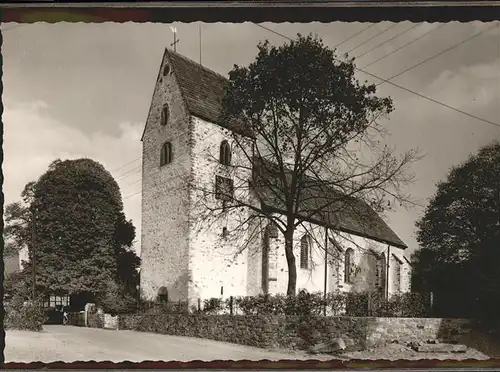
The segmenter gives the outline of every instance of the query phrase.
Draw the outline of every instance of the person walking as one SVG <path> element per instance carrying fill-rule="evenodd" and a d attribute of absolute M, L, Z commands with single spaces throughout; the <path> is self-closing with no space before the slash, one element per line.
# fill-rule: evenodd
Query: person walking
<path fill-rule="evenodd" d="M 68 323 L 68 314 L 67 310 L 65 306 L 62 307 L 63 317 L 63 325 L 67 325 Z"/>

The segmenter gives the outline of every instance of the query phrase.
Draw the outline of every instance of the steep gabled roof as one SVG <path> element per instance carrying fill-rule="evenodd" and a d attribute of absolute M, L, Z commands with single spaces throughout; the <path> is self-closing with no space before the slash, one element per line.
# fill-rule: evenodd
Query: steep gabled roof
<path fill-rule="evenodd" d="M 215 72 L 204 67 L 198 63 L 187 58 L 177 53 L 167 49 L 166 55 L 171 65 L 171 71 L 175 76 L 180 89 L 186 103 L 187 108 L 191 115 L 219 125 L 237 133 L 245 135 L 250 135 L 247 129 L 235 123 L 224 123 L 221 117 L 222 113 L 222 101 L 225 94 L 225 90 L 229 83 L 227 78 Z"/>
<path fill-rule="evenodd" d="M 363 200 L 345 195 L 330 187 L 323 186 L 319 187 L 312 186 L 303 189 L 302 199 L 307 201 L 301 202 L 301 207 L 298 213 L 305 220 L 340 231 L 366 238 L 406 250 L 407 246 L 373 209 Z M 276 174 L 273 170 L 276 166 L 265 160 L 265 166 L 259 166 L 263 161 L 254 159 L 255 174 L 264 177 L 262 182 L 257 181 L 254 185 L 255 191 L 263 205 L 281 214 L 286 210 L 283 203 L 283 198 L 279 196 L 279 186 L 271 188 L 271 186 L 280 184 L 271 180 L 276 178 Z M 311 212 L 316 210 L 320 212 L 312 216 Z M 318 184 L 313 179 L 310 184 Z"/>

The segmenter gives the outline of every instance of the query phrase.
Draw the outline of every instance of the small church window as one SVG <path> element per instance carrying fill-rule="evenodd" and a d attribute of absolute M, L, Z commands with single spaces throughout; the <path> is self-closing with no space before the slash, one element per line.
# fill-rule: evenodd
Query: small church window
<path fill-rule="evenodd" d="M 163 76 L 167 76 L 170 72 L 170 67 L 167 63 L 164 67 L 163 72 Z"/>
<path fill-rule="evenodd" d="M 220 149 L 220 163 L 224 165 L 229 166 L 231 163 L 231 149 L 229 143 L 225 140 L 221 142 Z"/>
<path fill-rule="evenodd" d="M 386 265 L 385 254 L 383 253 L 378 257 L 377 266 L 377 286 L 380 291 L 386 290 L 385 289 L 385 275 Z"/>
<path fill-rule="evenodd" d="M 344 279 L 345 283 L 352 283 L 354 274 L 354 267 L 353 263 L 354 249 L 350 248 L 346 250 L 345 255 L 345 260 L 344 265 L 345 263 L 344 272 Z"/>
<path fill-rule="evenodd" d="M 300 263 L 300 268 L 303 269 L 308 269 L 309 267 L 309 262 L 310 244 L 310 240 L 308 235 L 306 233 L 301 239 Z"/>
<path fill-rule="evenodd" d="M 227 227 L 223 227 L 222 232 L 222 237 L 225 238 L 229 235 Z"/>
<path fill-rule="evenodd" d="M 395 292 L 397 293 L 401 293 L 401 263 L 397 257 L 395 255 L 394 266 L 394 276 Z"/>
<path fill-rule="evenodd" d="M 278 238 L 278 228 L 275 222 L 271 220 L 267 226 L 269 238 Z"/>
<path fill-rule="evenodd" d="M 216 176 L 215 191 L 215 195 L 216 199 L 219 199 L 225 201 L 229 201 L 232 199 L 234 191 L 234 187 L 233 180 L 231 179 L 219 176 Z"/>
<path fill-rule="evenodd" d="M 162 109 L 161 114 L 161 125 L 164 126 L 168 123 L 169 115 L 169 108 L 167 104 L 165 104 Z"/>
<path fill-rule="evenodd" d="M 160 158 L 160 166 L 162 166 L 168 164 L 172 162 L 172 144 L 169 142 L 165 142 L 167 143 L 164 143 L 161 149 Z"/>
<path fill-rule="evenodd" d="M 159 288 L 158 293 L 158 301 L 162 303 L 168 303 L 168 289 L 165 287 L 163 286 Z"/>

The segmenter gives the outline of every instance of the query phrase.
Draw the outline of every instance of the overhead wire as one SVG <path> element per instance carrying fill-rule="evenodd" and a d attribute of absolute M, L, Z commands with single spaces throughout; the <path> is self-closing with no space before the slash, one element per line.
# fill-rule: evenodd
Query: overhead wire
<path fill-rule="evenodd" d="M 496 24 L 476 33 L 470 37 L 467 38 L 441 51 L 436 54 L 421 61 L 390 77 L 386 80 L 391 80 L 404 74 L 409 71 L 442 55 L 464 44 L 497 27 Z M 382 85 L 385 82 L 381 82 L 375 85 L 378 86 Z"/>
<path fill-rule="evenodd" d="M 352 48 L 346 52 L 348 54 L 369 42 L 379 36 L 385 33 L 392 28 L 398 25 L 398 23 L 394 23 L 385 29 L 379 32 L 370 38 L 364 41 Z"/>
<path fill-rule="evenodd" d="M 383 78 L 359 68 L 355 68 L 363 73 L 382 81 L 376 85 L 387 83 L 400 89 L 406 91 L 419 97 L 457 112 L 469 117 L 500 128 L 500 124 L 491 121 L 477 116 L 456 108 L 452 106 L 431 98 L 400 85 L 392 82 L 390 80 L 403 74 L 449 51 L 477 37 L 493 28 L 493 27 L 488 28 L 488 29 L 481 31 L 470 37 L 440 52 L 435 55 L 424 60 L 388 78 Z M 425 33 L 419 37 L 404 45 L 392 52 L 367 65 L 372 65 L 381 60 L 428 35 L 430 33 L 446 25 L 444 23 L 436 28 Z M 290 40 L 293 40 L 291 38 L 257 23 L 256 25 L 268 31 Z M 349 37 L 351 38 L 367 30 L 369 26 Z M 407 32 L 419 25 L 415 25 L 407 29 L 403 33 Z M 401 33 L 378 46 L 380 46 L 402 34 Z M 139 180 L 130 184 L 131 185 L 136 184 L 142 180 Z M 339 45 L 350 39 L 349 38 L 338 44 Z M 386 31 L 391 27 L 387 27 L 384 31 Z M 140 157 L 131 162 L 131 163 L 141 158 Z M 178 137 L 186 133 L 181 133 Z M 371 49 L 372 50 L 376 50 L 376 47 Z"/>
<path fill-rule="evenodd" d="M 377 25 L 376 23 L 373 23 L 363 28 L 341 42 L 337 44 L 334 48 L 336 48 L 345 43 L 349 41 L 373 27 Z M 143 157 L 141 156 L 137 158 L 126 164 L 119 167 L 112 171 L 112 173 L 113 173 L 124 168 L 129 165 L 141 159 Z M 397 24 L 395 23 L 384 30 L 378 33 L 375 37 L 381 34 L 393 26 Z M 368 41 L 374 38 L 372 36 L 372 38 L 368 40 Z M 129 172 L 124 173 L 128 175 Z M 140 182 L 138 181 L 133 184 Z M 185 133 L 181 134 L 182 135 Z M 126 178 L 129 176 L 125 177 Z"/>
<path fill-rule="evenodd" d="M 341 45 L 351 40 L 362 33 L 375 26 L 376 24 L 377 23 L 373 23 L 365 27 L 361 30 L 357 32 L 351 36 L 347 38 L 341 42 L 335 45 L 334 48 L 338 48 Z"/>
<path fill-rule="evenodd" d="M 421 98 L 442 106 L 452 110 L 485 123 L 499 127 L 500 124 L 491 121 L 474 115 L 461 110 L 432 98 L 426 96 L 410 89 L 400 85 L 392 82 L 388 79 L 382 78 L 363 69 L 357 68 L 359 67 L 354 67 L 354 69 L 372 77 L 382 81 L 400 89 L 408 92 Z M 266 27 L 258 24 L 254 24 L 264 28 L 273 33 L 275 33 L 289 40 L 293 40 L 287 36 Z M 336 61 L 340 61 L 337 57 Z"/>
<path fill-rule="evenodd" d="M 387 54 L 367 64 L 360 68 L 364 69 L 373 65 L 398 52 L 403 49 L 409 46 L 423 38 L 427 36 L 431 33 L 436 31 L 447 25 L 448 24 L 440 24 L 439 26 L 426 32 L 418 37 L 399 47 Z"/>
<path fill-rule="evenodd" d="M 365 55 L 370 53 L 384 45 L 397 38 L 407 33 L 417 27 L 421 25 L 419 24 L 417 24 L 410 27 L 399 33 L 387 40 L 379 44 L 365 52 L 357 56 L 356 55 L 356 59 L 362 58 Z"/>

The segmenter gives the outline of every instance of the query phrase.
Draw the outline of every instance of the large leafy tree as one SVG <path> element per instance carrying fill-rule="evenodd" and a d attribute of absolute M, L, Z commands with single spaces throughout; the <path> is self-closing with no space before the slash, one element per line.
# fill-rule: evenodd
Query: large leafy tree
<path fill-rule="evenodd" d="M 41 293 L 62 292 L 73 294 L 90 293 L 101 297 L 109 287 L 118 287 L 125 291 L 133 292 L 138 282 L 136 269 L 139 265 L 139 259 L 131 249 L 135 236 L 135 228 L 131 222 L 125 219 L 119 186 L 108 171 L 101 164 L 89 159 L 54 161 L 36 183 L 32 182 L 27 185 L 22 195 L 23 201 L 6 207 L 6 234 L 14 249 L 28 248 L 30 260 L 24 266 L 24 271 L 31 273 L 33 258 L 35 262 L 37 291 Z"/>
<path fill-rule="evenodd" d="M 297 39 L 281 46 L 271 46 L 267 41 L 258 45 L 258 56 L 248 67 L 235 66 L 231 73 L 223 104 L 222 121 L 240 124 L 247 137 L 233 132 L 234 153 L 239 153 L 232 162 L 234 187 L 214 187 L 210 185 L 192 185 L 199 188 L 200 220 L 206 222 L 226 217 L 226 213 L 246 207 L 253 211 L 250 218 L 242 218 L 238 228 L 247 230 L 245 236 L 254 235 L 262 224 L 252 223 L 251 219 L 268 219 L 273 221 L 285 238 L 284 252 L 287 260 L 289 280 L 287 294 L 295 295 L 297 274 L 293 245 L 294 232 L 299 225 L 305 226 L 305 222 L 346 210 L 365 218 L 367 210 L 359 207 L 358 199 L 366 201 L 379 212 L 385 211 L 392 202 L 407 203 L 411 199 L 402 192 L 402 186 L 412 180 L 412 176 L 406 173 L 409 164 L 416 159 L 416 151 L 410 151 L 397 158 L 392 149 L 381 144 L 385 131 L 377 119 L 385 117 L 394 110 L 391 98 L 377 96 L 375 85 L 361 84 L 355 77 L 354 59 L 340 60 L 320 39 L 298 35 Z M 227 200 L 221 205 L 212 203 L 215 193 Z M 249 184 L 249 173 L 254 176 Z"/>
<path fill-rule="evenodd" d="M 412 257 L 414 269 L 413 285 L 420 290 L 436 293 L 436 300 L 442 304 L 446 302 L 457 311 L 470 313 L 471 310 L 482 310 L 475 315 L 498 314 L 500 299 L 500 271 L 498 264 L 500 257 L 500 142 L 495 142 L 483 148 L 461 165 L 452 168 L 445 180 L 437 185 L 437 190 L 426 209 L 424 216 L 417 222 L 417 238 L 421 248 Z M 454 309 L 442 309 L 445 311 Z"/>

